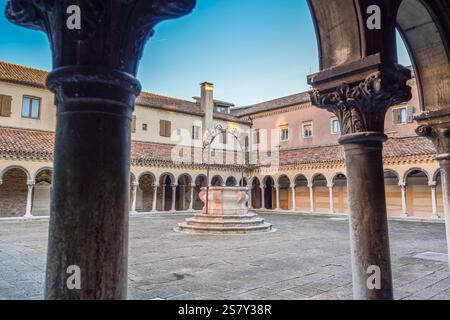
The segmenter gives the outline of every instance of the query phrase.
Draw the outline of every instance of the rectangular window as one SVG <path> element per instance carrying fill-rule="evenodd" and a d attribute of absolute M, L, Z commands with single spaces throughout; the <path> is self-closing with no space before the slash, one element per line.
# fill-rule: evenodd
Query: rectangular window
<path fill-rule="evenodd" d="M 160 120 L 160 135 L 161 137 L 165 137 L 170 138 L 171 136 L 171 122 L 169 121 L 164 120 Z"/>
<path fill-rule="evenodd" d="M 399 108 L 393 110 L 393 118 L 394 124 L 404 124 L 408 123 L 408 113 L 407 108 Z"/>
<path fill-rule="evenodd" d="M 332 134 L 339 134 L 341 133 L 341 129 L 339 121 L 337 119 L 333 119 L 331 122 L 331 130 Z"/>
<path fill-rule="evenodd" d="M 202 129 L 198 126 L 193 126 L 192 129 L 192 139 L 195 140 L 200 140 L 200 129 Z"/>
<path fill-rule="evenodd" d="M 280 140 L 283 141 L 288 141 L 289 139 L 289 128 L 286 126 L 284 126 L 280 128 Z"/>
<path fill-rule="evenodd" d="M 304 123 L 302 126 L 303 138 L 309 138 L 313 137 L 313 126 L 312 122 L 307 122 L 309 123 Z"/>
<path fill-rule="evenodd" d="M 41 99 L 36 97 L 26 96 L 24 96 L 23 99 L 22 108 L 22 112 L 21 114 L 23 118 L 39 119 L 40 115 L 40 109 Z"/>
<path fill-rule="evenodd" d="M 147 131 L 148 129 L 148 125 L 145 123 L 142 124 L 142 129 L 143 131 Z"/>
<path fill-rule="evenodd" d="M 222 133 L 219 137 L 220 137 L 220 143 L 226 145 L 227 143 L 227 137 L 228 133 L 226 132 Z"/>
<path fill-rule="evenodd" d="M 131 129 L 132 133 L 135 133 L 136 131 L 136 125 L 137 119 L 135 115 L 133 115 L 132 118 Z"/>
<path fill-rule="evenodd" d="M 254 135 L 254 139 L 253 143 L 256 145 L 259 145 L 260 143 L 260 132 L 259 130 L 255 130 Z"/>
<path fill-rule="evenodd" d="M 10 117 L 11 115 L 11 109 L 12 97 L 7 95 L 4 95 L 0 94 L 0 116 L 3 117 Z"/>

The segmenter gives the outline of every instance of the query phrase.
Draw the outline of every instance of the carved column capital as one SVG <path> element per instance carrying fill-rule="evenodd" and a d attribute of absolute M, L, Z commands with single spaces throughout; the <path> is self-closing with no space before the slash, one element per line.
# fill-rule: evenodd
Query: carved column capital
<path fill-rule="evenodd" d="M 384 130 L 385 114 L 389 107 L 411 99 L 411 88 L 406 84 L 411 75 L 409 69 L 401 69 L 393 75 L 378 71 L 371 74 L 362 81 L 351 84 L 345 83 L 333 89 L 322 92 L 318 90 L 314 90 L 310 93 L 312 104 L 320 108 L 328 110 L 336 115 L 341 125 L 341 130 L 342 136 L 340 140 L 342 144 L 359 140 L 385 140 Z"/>
<path fill-rule="evenodd" d="M 450 160 L 450 108 L 441 110 L 425 112 L 415 117 L 415 120 L 418 122 L 419 126 L 416 130 L 416 133 L 420 136 L 428 138 L 433 142 L 437 151 L 437 160 Z"/>

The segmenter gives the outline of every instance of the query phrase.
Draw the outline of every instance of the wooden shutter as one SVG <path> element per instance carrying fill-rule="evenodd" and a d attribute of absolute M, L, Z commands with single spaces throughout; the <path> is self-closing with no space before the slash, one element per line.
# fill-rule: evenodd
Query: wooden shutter
<path fill-rule="evenodd" d="M 11 107 L 12 97 L 10 96 L 4 95 L 0 95 L 0 116 L 5 117 L 10 117 L 11 115 Z"/>
<path fill-rule="evenodd" d="M 171 122 L 169 121 L 164 121 L 166 122 L 165 127 L 165 137 L 171 137 Z"/>
<path fill-rule="evenodd" d="M 132 116 L 132 122 L 131 127 L 132 125 L 131 130 L 132 128 L 132 133 L 135 133 L 136 131 L 136 123 L 137 121 L 136 116 Z"/>
<path fill-rule="evenodd" d="M 160 120 L 160 136 L 163 137 L 164 137 L 165 133 L 165 122 L 164 120 Z"/>

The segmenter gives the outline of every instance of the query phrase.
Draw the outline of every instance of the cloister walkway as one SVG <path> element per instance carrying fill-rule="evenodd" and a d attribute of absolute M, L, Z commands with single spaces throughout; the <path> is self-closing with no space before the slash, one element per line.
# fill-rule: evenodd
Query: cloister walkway
<path fill-rule="evenodd" d="M 176 233 L 172 230 L 185 217 L 164 215 L 130 218 L 130 233 L 128 298 L 135 299 L 352 299 L 348 222 L 346 218 L 296 215 L 262 214 L 264 218 L 271 221 L 279 231 L 270 234 L 253 236 L 193 236 Z M 441 255 L 423 254 L 428 252 L 446 253 L 445 225 L 441 223 L 427 223 L 400 221 L 390 221 L 391 252 L 396 299 L 450 299 L 450 282 L 446 258 Z M 0 221 L 0 299 L 39 299 L 43 297 L 45 261 L 47 244 L 48 220 L 30 221 Z"/>

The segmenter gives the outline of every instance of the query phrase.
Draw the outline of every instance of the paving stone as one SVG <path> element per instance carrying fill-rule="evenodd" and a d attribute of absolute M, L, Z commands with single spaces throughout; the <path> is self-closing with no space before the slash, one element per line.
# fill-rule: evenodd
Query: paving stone
<path fill-rule="evenodd" d="M 217 299 L 221 300 L 256 299 L 352 299 L 349 235 L 347 221 L 335 221 L 322 217 L 271 214 L 261 216 L 274 224 L 278 231 L 267 235 L 247 235 L 227 237 L 190 236 L 173 232 L 173 227 L 184 220 L 183 216 L 134 217 L 130 219 L 128 299 L 150 300 L 155 299 Z M 390 221 L 390 237 L 395 299 L 425 299 L 446 300 L 450 299 L 448 263 L 441 258 L 430 260 L 414 258 L 421 253 L 446 253 L 445 225 L 437 224 Z M 24 222 L 0 222 L 0 299 L 42 299 L 43 295 L 48 228 L 48 220 Z"/>

